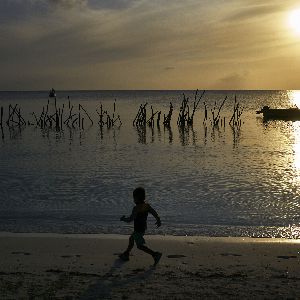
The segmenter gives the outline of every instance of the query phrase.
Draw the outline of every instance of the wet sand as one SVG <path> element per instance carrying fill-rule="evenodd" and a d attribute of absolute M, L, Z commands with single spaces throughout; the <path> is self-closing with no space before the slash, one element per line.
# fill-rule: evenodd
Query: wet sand
<path fill-rule="evenodd" d="M 126 248 L 128 236 L 118 235 L 73 235 L 0 233 L 0 299 L 238 299 L 275 299 L 298 299 L 300 294 L 300 243 L 296 240 L 274 239 L 230 238 L 155 236 L 146 236 L 147 245 L 154 250 L 161 251 L 163 255 L 158 265 L 154 268 L 152 257 L 134 248 L 129 262 L 121 262 L 117 256 Z"/>

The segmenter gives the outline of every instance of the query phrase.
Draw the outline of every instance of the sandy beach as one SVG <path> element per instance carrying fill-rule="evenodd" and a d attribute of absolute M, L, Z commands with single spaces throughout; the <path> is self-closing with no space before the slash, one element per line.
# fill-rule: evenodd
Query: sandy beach
<path fill-rule="evenodd" d="M 274 239 L 230 238 L 155 236 L 146 236 L 147 246 L 163 253 L 160 263 L 154 268 L 152 258 L 134 247 L 129 263 L 118 260 L 118 255 L 126 248 L 128 236 L 118 235 L 73 235 L 39 234 L 22 234 L 0 233 L 0 299 L 7 299 L 254 299 L 298 299 L 300 292 L 300 273 L 299 260 L 300 243 L 296 240 Z"/>

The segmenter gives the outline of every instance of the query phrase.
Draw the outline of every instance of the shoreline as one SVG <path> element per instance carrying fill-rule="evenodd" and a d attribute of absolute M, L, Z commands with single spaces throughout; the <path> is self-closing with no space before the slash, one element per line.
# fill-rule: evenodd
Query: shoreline
<path fill-rule="evenodd" d="M 123 263 L 117 256 L 127 247 L 128 235 L 102 234 L 80 234 L 18 233 L 0 232 L 0 299 L 56 298 L 61 299 L 192 299 L 200 298 L 211 299 L 234 299 L 238 298 L 251 299 L 297 298 L 300 292 L 300 241 L 287 239 L 265 238 L 180 236 L 145 235 L 147 246 L 163 253 L 161 261 L 154 268 L 152 257 L 134 248 L 129 262 Z"/>
<path fill-rule="evenodd" d="M 213 236 L 191 235 L 172 235 L 168 234 L 164 235 L 158 234 L 145 234 L 144 238 L 151 240 L 178 240 L 176 241 L 193 240 L 200 242 L 211 241 L 227 243 L 227 242 L 234 243 L 241 243 L 246 242 L 251 243 L 291 243 L 300 244 L 300 239 L 283 238 L 257 237 L 252 237 L 230 236 Z M 20 238 L 30 238 L 28 237 L 37 238 L 64 238 L 87 239 L 128 239 L 130 234 L 101 233 L 54 233 L 44 232 L 46 233 L 38 232 L 12 232 L 0 231 L 0 239 L 5 237 Z"/>
<path fill-rule="evenodd" d="M 251 242 L 287 242 L 300 243 L 300 239 L 296 239 L 271 237 L 257 237 L 235 236 L 216 236 L 194 235 L 183 235 L 161 234 L 147 234 L 146 232 L 145 236 L 146 238 L 155 239 L 166 239 L 170 240 L 175 239 L 186 239 L 209 240 L 219 240 L 224 242 L 229 241 L 244 242 L 242 241 Z M 130 235 L 131 234 L 121 233 L 119 234 L 115 233 L 66 233 L 44 232 L 20 232 L 0 231 L 0 238 L 5 237 L 37 237 L 60 238 L 68 237 L 79 238 L 98 238 L 102 239 L 104 238 L 121 239 Z"/>

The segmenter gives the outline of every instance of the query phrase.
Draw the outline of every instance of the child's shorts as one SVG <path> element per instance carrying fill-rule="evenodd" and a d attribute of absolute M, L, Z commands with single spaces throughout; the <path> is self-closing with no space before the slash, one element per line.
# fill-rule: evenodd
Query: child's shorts
<path fill-rule="evenodd" d="M 132 235 L 137 246 L 140 246 L 145 244 L 145 239 L 143 237 L 144 234 L 140 232 L 133 232 L 133 234 Z"/>

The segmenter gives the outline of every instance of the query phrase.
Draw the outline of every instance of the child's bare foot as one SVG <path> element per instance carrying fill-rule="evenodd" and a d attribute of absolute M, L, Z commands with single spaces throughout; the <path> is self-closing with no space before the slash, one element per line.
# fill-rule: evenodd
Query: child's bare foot
<path fill-rule="evenodd" d="M 154 252 L 156 253 L 153 255 L 154 262 L 154 266 L 157 265 L 161 258 L 162 254 L 163 253 L 158 252 Z"/>
<path fill-rule="evenodd" d="M 125 261 L 129 261 L 129 254 L 128 254 L 124 252 L 125 253 L 120 254 L 119 257 L 121 260 Z"/>

